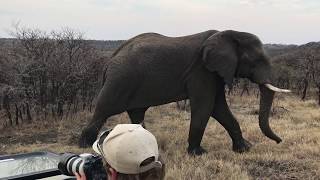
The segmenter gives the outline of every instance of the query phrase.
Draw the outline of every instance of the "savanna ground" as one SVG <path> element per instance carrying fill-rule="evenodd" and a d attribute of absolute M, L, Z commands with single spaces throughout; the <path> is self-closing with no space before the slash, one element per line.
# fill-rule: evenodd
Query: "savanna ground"
<path fill-rule="evenodd" d="M 287 96 L 277 95 L 273 105 L 273 110 L 270 122 L 272 129 L 283 139 L 283 143 L 277 144 L 264 136 L 259 129 L 257 116 L 259 99 L 254 96 L 231 96 L 228 100 L 232 111 L 239 121 L 244 137 L 254 144 L 250 152 L 241 154 L 235 153 L 231 150 L 231 141 L 228 135 L 221 125 L 213 119 L 210 119 L 201 145 L 208 150 L 208 154 L 198 157 L 190 157 L 186 152 L 190 113 L 183 111 L 177 111 L 175 103 L 151 108 L 147 111 L 145 121 L 147 129 L 154 133 L 157 139 L 161 153 L 166 163 L 166 179 L 285 179 L 320 179 L 320 109 L 315 100 L 302 101 L 291 95 Z M 3 129 L 0 135 L 0 154 L 9 154 L 36 151 L 69 152 L 81 153 L 93 151 L 89 148 L 85 149 L 78 148 L 77 143 L 81 130 L 85 125 L 87 120 L 91 118 L 91 113 L 83 112 L 71 117 L 60 120 L 42 121 L 37 121 L 30 124 L 24 124 L 18 127 Z M 129 123 L 127 114 L 123 113 L 114 117 L 112 121 L 107 121 L 106 126 L 111 127 L 117 123 Z"/>

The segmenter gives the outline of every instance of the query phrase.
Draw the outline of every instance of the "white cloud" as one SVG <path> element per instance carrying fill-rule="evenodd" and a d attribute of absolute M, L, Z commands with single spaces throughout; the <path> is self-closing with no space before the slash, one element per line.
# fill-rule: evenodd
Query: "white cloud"
<path fill-rule="evenodd" d="M 304 13 L 309 13 L 305 10 L 309 10 L 318 11 L 319 13 L 320 7 L 320 1 L 316 0 L 239 0 L 240 4 L 243 4 L 253 6 L 261 7 L 266 8 L 270 7 L 271 8 L 275 8 L 279 10 L 288 11 L 305 11 Z"/>

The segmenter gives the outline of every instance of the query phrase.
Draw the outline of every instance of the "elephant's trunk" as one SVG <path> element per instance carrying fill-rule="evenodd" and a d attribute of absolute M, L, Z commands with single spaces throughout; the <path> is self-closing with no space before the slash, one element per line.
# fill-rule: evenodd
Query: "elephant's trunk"
<path fill-rule="evenodd" d="M 259 124 L 260 128 L 264 135 L 280 144 L 281 140 L 282 141 L 271 129 L 269 125 L 269 116 L 273 100 L 274 96 L 274 90 L 270 89 L 271 88 L 264 84 L 263 85 L 259 85 L 260 91 L 260 101 L 259 120 Z"/>

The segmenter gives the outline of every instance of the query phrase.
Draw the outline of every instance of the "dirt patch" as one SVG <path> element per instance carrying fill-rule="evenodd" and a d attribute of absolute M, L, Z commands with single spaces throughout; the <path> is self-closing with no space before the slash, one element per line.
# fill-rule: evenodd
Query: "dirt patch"
<path fill-rule="evenodd" d="M 53 130 L 51 130 L 47 132 L 34 133 L 30 134 L 12 135 L 8 135 L 0 136 L 0 142 L 7 145 L 18 144 L 24 145 L 36 143 L 53 143 L 57 142 L 57 131 Z"/>
<path fill-rule="evenodd" d="M 266 179 L 264 178 L 271 179 L 311 179 L 320 175 L 317 171 L 315 167 L 310 162 L 297 160 L 296 161 L 292 160 L 249 160 L 245 162 L 245 164 L 247 166 L 247 170 L 250 175 L 257 178 L 258 179 Z"/>

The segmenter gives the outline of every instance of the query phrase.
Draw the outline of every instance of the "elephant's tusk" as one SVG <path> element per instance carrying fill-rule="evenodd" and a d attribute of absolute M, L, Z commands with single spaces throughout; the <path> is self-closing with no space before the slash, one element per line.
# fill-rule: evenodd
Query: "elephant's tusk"
<path fill-rule="evenodd" d="M 282 92 L 287 93 L 291 92 L 291 90 L 285 89 L 281 89 L 270 84 L 264 84 L 264 86 L 265 86 L 269 89 L 276 92 Z"/>

